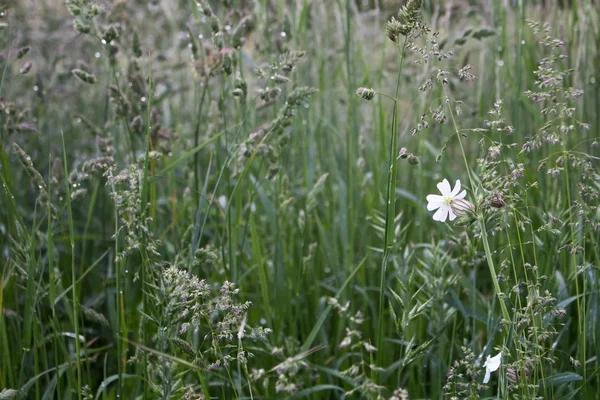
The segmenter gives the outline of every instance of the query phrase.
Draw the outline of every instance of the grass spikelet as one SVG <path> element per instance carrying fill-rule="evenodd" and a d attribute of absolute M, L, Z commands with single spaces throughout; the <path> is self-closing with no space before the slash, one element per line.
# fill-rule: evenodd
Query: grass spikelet
<path fill-rule="evenodd" d="M 24 75 L 28 73 L 29 73 L 33 66 L 33 64 L 31 61 L 27 61 L 19 71 L 21 75 L 22 74 Z"/>
<path fill-rule="evenodd" d="M 31 157 L 20 147 L 15 143 L 13 143 L 13 150 L 16 155 L 27 173 L 31 179 L 33 185 L 39 192 L 39 196 L 41 203 L 46 204 L 49 200 L 49 195 L 46 184 L 42 176 L 39 172 L 34 166 Z"/>
<path fill-rule="evenodd" d="M 85 83 L 91 84 L 95 84 L 96 82 L 96 77 L 92 74 L 87 72 L 80 69 L 73 69 L 71 72 L 76 78 Z"/>
<path fill-rule="evenodd" d="M 26 56 L 31 50 L 31 46 L 27 46 L 20 48 L 17 52 L 17 59 L 20 59 Z"/>
<path fill-rule="evenodd" d="M 368 101 L 373 99 L 376 93 L 373 89 L 361 87 L 356 90 L 356 94 L 363 99 Z"/>
<path fill-rule="evenodd" d="M 409 0 L 406 4 L 402 6 L 398 13 L 398 19 L 392 17 L 386 24 L 386 34 L 391 41 L 398 42 L 400 35 L 407 36 L 417 27 L 421 17 L 422 0 Z"/>

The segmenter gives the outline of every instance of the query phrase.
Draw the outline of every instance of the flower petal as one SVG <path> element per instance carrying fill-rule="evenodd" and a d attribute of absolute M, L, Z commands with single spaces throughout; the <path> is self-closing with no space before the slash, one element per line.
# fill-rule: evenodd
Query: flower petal
<path fill-rule="evenodd" d="M 454 188 L 451 192 L 450 196 L 455 197 L 459 192 L 461 188 L 461 184 L 460 180 L 457 180 Z"/>
<path fill-rule="evenodd" d="M 435 221 L 444 222 L 446 221 L 450 207 L 444 204 L 434 213 L 433 218 Z"/>
<path fill-rule="evenodd" d="M 491 358 L 490 359 L 488 355 L 488 359 L 486 361 L 486 369 L 488 369 L 493 372 L 497 370 L 500 366 L 501 362 L 502 353 L 498 353 L 497 355 Z"/>
<path fill-rule="evenodd" d="M 490 372 L 487 368 L 486 371 L 485 376 L 483 380 L 483 384 L 487 384 L 489 382 L 490 378 Z"/>
<path fill-rule="evenodd" d="M 454 199 L 462 199 L 466 196 L 466 192 L 464 189 L 462 192 L 455 196 L 454 195 Z"/>
<path fill-rule="evenodd" d="M 447 196 L 450 195 L 451 191 L 451 188 L 449 183 L 447 179 L 444 179 L 443 181 L 437 184 L 437 187 L 440 191 L 443 196 Z"/>
<path fill-rule="evenodd" d="M 449 217 L 450 221 L 452 221 L 457 218 L 457 216 L 453 211 L 451 206 L 449 209 Z"/>
<path fill-rule="evenodd" d="M 489 382 L 491 372 L 497 371 L 500 366 L 501 362 L 502 353 L 501 352 L 496 355 L 496 356 L 492 357 L 491 359 L 489 355 L 488 355 L 484 364 L 484 366 L 486 370 L 485 376 L 483 382 L 485 384 Z"/>
<path fill-rule="evenodd" d="M 440 207 L 444 204 L 444 200 L 443 196 L 442 196 L 431 194 L 426 197 L 427 201 L 428 201 L 427 210 L 430 211 L 434 210 Z"/>

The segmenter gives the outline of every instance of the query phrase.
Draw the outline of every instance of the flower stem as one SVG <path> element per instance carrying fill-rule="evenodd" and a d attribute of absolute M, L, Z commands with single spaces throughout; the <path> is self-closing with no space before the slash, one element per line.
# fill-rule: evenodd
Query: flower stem
<path fill-rule="evenodd" d="M 511 320 L 504 299 L 504 295 L 500 288 L 488 240 L 485 224 L 483 217 L 479 212 L 479 209 L 475 201 L 476 210 L 479 216 L 478 219 L 481 231 L 481 236 L 491 277 L 493 282 L 494 288 L 500 304 L 503 317 L 508 323 Z M 461 135 L 458 129 L 454 115 L 450 106 L 448 109 L 450 114 L 454 129 L 457 136 L 463 158 L 467 172 L 471 188 L 473 191 L 475 187 L 475 183 L 472 177 L 463 144 L 462 145 Z M 447 99 L 449 98 L 445 87 L 443 87 L 444 93 Z M 506 333 L 508 330 L 506 323 L 502 325 Z"/>
<path fill-rule="evenodd" d="M 501 290 L 499 284 L 494 264 L 491 253 L 484 221 L 483 217 L 479 215 L 479 221 L 486 258 L 489 267 L 490 273 L 498 299 L 499 300 L 503 316 L 503 317 L 507 322 L 511 320 L 504 300 L 504 295 Z M 508 329 L 506 324 L 502 324 L 506 332 Z"/>

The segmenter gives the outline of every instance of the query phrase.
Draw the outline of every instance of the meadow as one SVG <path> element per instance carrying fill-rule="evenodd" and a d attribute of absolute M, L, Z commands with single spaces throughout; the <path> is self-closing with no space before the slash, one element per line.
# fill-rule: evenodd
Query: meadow
<path fill-rule="evenodd" d="M 600 392 L 600 5 L 594 1 L 457 0 L 450 2 L 427 0 L 6 0 L 0 5 L 0 399 L 545 399 L 597 399 Z"/>

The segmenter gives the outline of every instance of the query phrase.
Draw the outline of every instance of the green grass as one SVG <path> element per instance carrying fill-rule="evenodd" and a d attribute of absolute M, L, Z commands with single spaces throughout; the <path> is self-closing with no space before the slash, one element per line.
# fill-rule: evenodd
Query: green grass
<path fill-rule="evenodd" d="M 0 398 L 45 399 L 213 398 L 232 399 L 367 399 L 510 398 L 595 399 L 600 388 L 600 313 L 599 114 L 600 12 L 593 2 L 461 2 L 452 8 L 439 2 L 423 1 L 420 20 L 433 30 L 417 38 L 388 39 L 385 23 L 400 10 L 376 1 L 221 1 L 137 2 L 109 3 L 97 9 L 91 0 L 12 3 L 0 17 L 0 271 Z M 461 181 L 474 208 L 454 222 L 434 222 L 426 198 L 441 180 Z M 485 359 L 503 352 L 501 368 L 483 385 Z M 459 70 L 469 63 L 477 80 L 459 79 Z M 355 94 L 359 87 L 374 89 L 370 102 Z M 31 71 L 20 72 L 31 61 Z"/>

